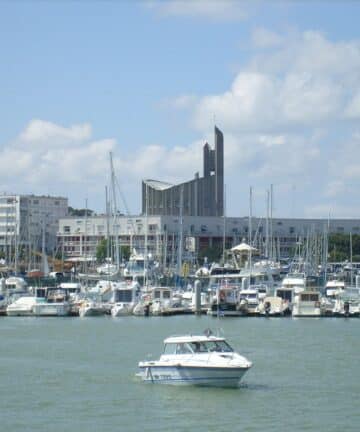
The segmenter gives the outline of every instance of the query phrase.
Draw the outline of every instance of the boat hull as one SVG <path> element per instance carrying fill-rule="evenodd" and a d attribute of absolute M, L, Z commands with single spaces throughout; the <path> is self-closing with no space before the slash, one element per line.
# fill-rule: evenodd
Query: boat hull
<path fill-rule="evenodd" d="M 57 316 L 65 316 L 69 315 L 70 308 L 69 305 L 61 303 L 44 303 L 42 304 L 37 304 L 33 306 L 33 315 L 36 316 L 42 316 L 46 317 Z"/>
<path fill-rule="evenodd" d="M 207 314 L 212 316 L 215 317 L 224 316 L 233 317 L 246 316 L 248 312 L 247 308 L 241 307 L 238 305 L 233 303 L 229 303 L 223 302 L 225 303 L 220 303 L 218 304 L 216 303 L 211 306 L 208 311 Z"/>
<path fill-rule="evenodd" d="M 224 387 L 238 387 L 241 379 L 249 368 L 231 367 L 193 367 L 177 365 L 178 366 L 160 366 L 147 365 L 139 367 L 140 371 L 138 375 L 145 381 L 150 383 L 154 383 L 178 385 L 192 385 L 201 386 Z"/>
<path fill-rule="evenodd" d="M 11 309 L 7 309 L 6 311 L 6 315 L 9 316 L 33 316 L 33 314 L 32 309 Z"/>
<path fill-rule="evenodd" d="M 79 309 L 79 316 L 82 317 L 93 317 L 104 316 L 105 314 L 105 310 L 101 308 L 90 307 L 88 308 Z"/>

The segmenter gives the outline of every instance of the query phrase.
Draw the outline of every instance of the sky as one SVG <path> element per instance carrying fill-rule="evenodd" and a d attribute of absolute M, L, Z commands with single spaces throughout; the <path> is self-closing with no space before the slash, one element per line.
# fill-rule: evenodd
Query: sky
<path fill-rule="evenodd" d="M 266 215 L 267 195 L 273 185 L 273 217 L 326 218 L 360 218 L 360 28 L 358 24 L 360 1 L 243 1 L 239 0 L 97 1 L 42 1 L 0 0 L 0 193 L 52 195 L 68 197 L 71 207 L 92 209 L 99 213 L 105 210 L 105 189 L 110 183 L 110 151 L 113 156 L 115 174 L 121 191 L 118 201 L 119 211 L 137 215 L 141 210 L 141 180 L 146 178 L 160 180 L 175 184 L 192 179 L 197 171 L 202 174 L 202 147 L 206 141 L 213 147 L 215 123 L 224 133 L 225 154 L 226 216 L 245 216 L 249 215 L 250 187 L 252 191 L 252 215 L 261 217 Z"/>

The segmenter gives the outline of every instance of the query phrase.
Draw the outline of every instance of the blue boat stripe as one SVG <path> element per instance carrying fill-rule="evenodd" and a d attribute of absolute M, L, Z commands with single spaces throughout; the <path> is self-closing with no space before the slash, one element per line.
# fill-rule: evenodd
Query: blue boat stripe
<path fill-rule="evenodd" d="M 146 379 L 145 381 L 155 382 L 174 381 L 186 381 L 205 380 L 236 380 L 241 378 L 235 377 L 197 377 L 195 378 L 166 378 L 156 379 L 156 378 L 152 380 L 153 379 Z"/>

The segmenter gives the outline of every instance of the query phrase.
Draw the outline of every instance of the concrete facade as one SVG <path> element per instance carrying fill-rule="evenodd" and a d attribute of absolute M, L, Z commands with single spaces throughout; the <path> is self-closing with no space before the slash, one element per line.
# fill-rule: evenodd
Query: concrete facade
<path fill-rule="evenodd" d="M 174 185 L 156 180 L 143 180 L 142 185 L 142 215 L 169 215 L 178 216 L 182 213 L 185 216 L 223 216 L 224 208 L 224 140 L 222 132 L 215 126 L 215 148 L 211 149 L 208 143 L 205 143 L 203 150 L 203 178 L 197 172 L 194 179 L 178 185 Z"/>
<path fill-rule="evenodd" d="M 110 220 L 104 216 L 96 216 L 85 218 L 62 218 L 59 222 L 58 242 L 67 257 L 95 256 L 97 244 L 100 240 L 109 236 L 114 239 L 118 236 L 119 244 L 136 248 L 137 252 L 143 253 L 147 241 L 147 251 L 164 263 L 175 262 L 178 254 L 179 244 L 183 245 L 183 257 L 196 257 L 199 251 L 205 248 L 213 246 L 222 247 L 224 240 L 228 249 L 244 240 L 248 243 L 249 235 L 249 217 L 205 217 L 185 216 L 181 218 L 177 216 L 143 216 L 117 217 L 116 221 Z M 273 219 L 271 223 L 262 218 L 253 217 L 251 222 L 253 244 L 265 255 L 266 247 L 276 249 L 276 254 L 285 257 L 291 255 L 298 241 L 305 242 L 306 238 L 315 235 L 322 235 L 328 230 L 328 221 L 320 219 Z M 337 219 L 329 222 L 329 233 L 360 234 L 360 219 Z M 273 240 L 268 239 L 267 233 L 272 232 Z"/>
<path fill-rule="evenodd" d="M 41 251 L 42 241 L 42 232 L 45 231 L 45 248 L 48 253 L 52 253 L 56 249 L 58 226 L 59 219 L 65 217 L 68 213 L 68 199 L 61 197 L 26 195 L 4 194 L 0 196 L 0 249 L 7 258 L 14 255 L 15 245 L 20 248 L 25 246 L 34 251 Z"/>

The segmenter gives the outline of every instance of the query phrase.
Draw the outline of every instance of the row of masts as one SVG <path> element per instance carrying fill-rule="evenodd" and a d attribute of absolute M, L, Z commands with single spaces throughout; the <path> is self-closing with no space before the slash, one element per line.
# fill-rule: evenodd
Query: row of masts
<path fill-rule="evenodd" d="M 258 227 L 253 234 L 253 187 L 249 191 L 249 211 L 248 242 L 250 246 L 259 249 L 264 257 L 270 260 L 280 260 L 280 251 L 279 238 L 276 244 L 273 233 L 273 184 L 267 192 L 266 207 L 265 244 Z M 111 183 L 110 194 L 105 186 L 106 208 L 106 220 L 107 258 L 114 257 L 116 267 L 120 269 L 120 251 L 118 227 L 118 212 L 117 192 L 120 193 L 123 203 L 128 213 L 127 206 L 116 178 L 112 154 L 110 151 L 110 161 Z M 296 253 L 298 258 L 303 254 L 303 259 L 308 262 L 312 260 L 326 268 L 328 249 L 328 241 L 329 221 L 321 239 L 314 233 L 310 233 L 305 237 L 306 241 L 305 246 L 299 237 L 298 243 L 299 249 Z M 180 190 L 179 223 L 179 234 L 172 234 L 172 250 L 171 263 L 180 275 L 183 264 L 183 246 L 184 242 L 183 221 L 183 200 L 183 185 Z M 148 187 L 146 183 L 145 200 L 145 227 L 143 248 L 144 262 L 144 277 L 145 279 L 149 251 L 148 244 Z M 224 186 L 223 243 L 222 261 L 224 265 L 226 260 L 226 186 Z M 162 239 L 163 250 L 161 254 L 163 267 L 167 265 L 168 259 L 167 252 L 168 233 Z M 15 272 L 18 267 L 17 234 L 15 228 L 14 244 L 15 251 L 13 255 Z M 88 205 L 86 201 L 84 241 L 87 237 L 87 229 Z M 45 225 L 42 229 L 42 253 L 45 254 Z M 250 248 L 247 266 L 252 267 L 253 256 Z M 113 220 L 113 235 L 110 237 L 110 216 Z M 87 246 L 85 240 L 84 254 L 86 267 Z M 350 251 L 352 263 L 352 246 L 350 233 Z M 130 248 L 132 251 L 132 235 L 130 235 Z M 159 255 L 160 247 L 156 246 L 156 251 Z"/>

